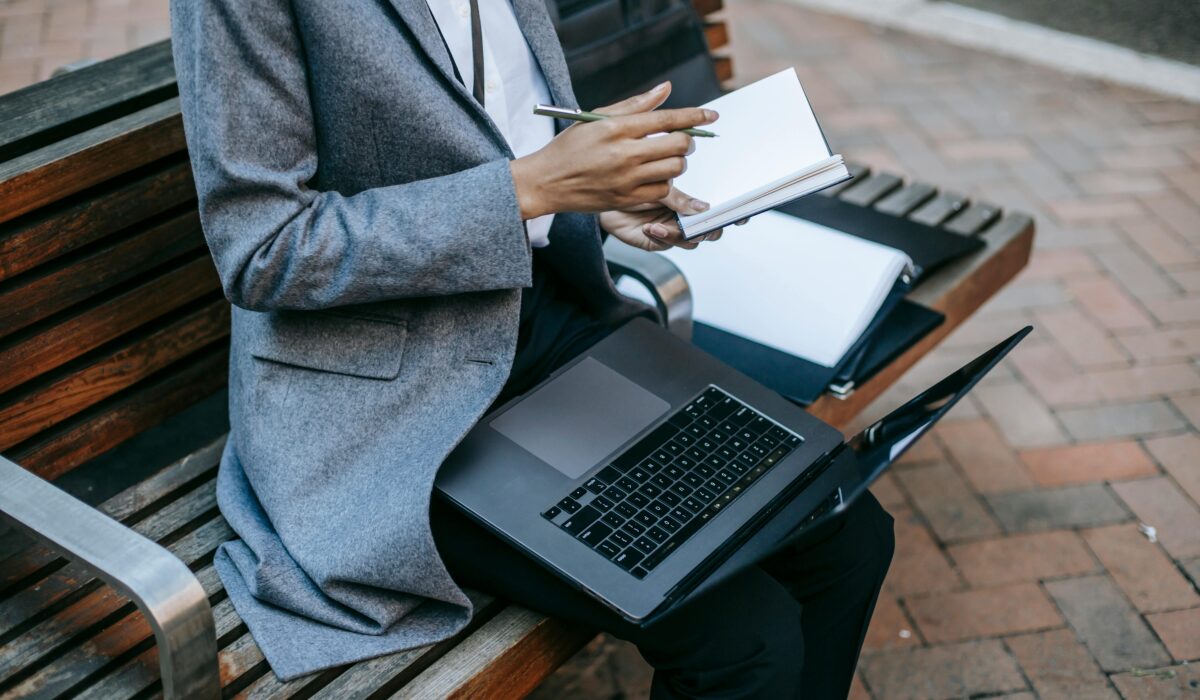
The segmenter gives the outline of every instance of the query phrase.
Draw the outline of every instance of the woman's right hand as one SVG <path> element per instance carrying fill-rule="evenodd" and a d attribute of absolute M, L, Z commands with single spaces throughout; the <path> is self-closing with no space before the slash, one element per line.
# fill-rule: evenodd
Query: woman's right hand
<path fill-rule="evenodd" d="M 655 110 L 670 94 L 670 83 L 663 83 L 652 90 L 595 111 L 612 116 L 602 121 L 574 124 L 560 133 L 542 149 L 510 162 L 522 218 L 528 220 L 545 214 L 561 212 L 600 212 L 615 209 L 624 209 L 661 200 L 669 194 L 672 179 L 683 173 L 686 167 L 685 157 L 693 150 L 692 137 L 678 130 L 714 123 L 718 116 L 715 111 L 699 108 Z M 645 137 L 659 133 L 664 134 L 653 138 Z"/>

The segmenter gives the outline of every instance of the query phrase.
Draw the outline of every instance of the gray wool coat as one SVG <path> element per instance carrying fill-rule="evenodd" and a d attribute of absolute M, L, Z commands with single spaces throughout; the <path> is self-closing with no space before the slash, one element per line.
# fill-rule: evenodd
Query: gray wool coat
<path fill-rule="evenodd" d="M 466 625 L 472 606 L 441 563 L 430 533 L 428 511 L 435 470 L 496 397 L 510 370 L 516 342 L 521 289 L 531 282 L 531 256 L 507 161 L 514 157 L 493 122 L 457 80 L 425 0 L 173 0 L 171 10 L 175 63 L 202 224 L 226 293 L 233 304 L 230 403 L 231 434 L 220 469 L 217 491 L 221 510 L 239 537 L 218 550 L 215 564 L 234 604 L 277 674 L 284 680 L 335 665 L 440 641 Z M 588 299 L 596 316 L 617 321 L 643 310 L 616 295 L 604 264 L 596 218 L 564 213 L 556 218 L 545 258 Z M 557 103 L 574 105 L 567 68 L 544 0 L 512 0 L 519 22 Z"/>

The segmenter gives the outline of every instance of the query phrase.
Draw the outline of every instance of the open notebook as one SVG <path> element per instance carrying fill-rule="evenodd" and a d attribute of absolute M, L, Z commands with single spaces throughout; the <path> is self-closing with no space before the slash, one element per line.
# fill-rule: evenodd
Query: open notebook
<path fill-rule="evenodd" d="M 703 105 L 717 111 L 721 117 L 709 128 L 718 134 L 718 138 L 696 138 L 694 153 L 687 158 L 687 171 L 673 181 L 677 189 L 711 204 L 710 209 L 700 214 L 678 217 L 685 237 L 692 238 L 848 179 L 849 175 L 840 155 L 832 154 L 805 95 L 794 69 L 789 68 Z"/>
<path fill-rule="evenodd" d="M 911 260 L 903 252 L 814 223 L 775 212 L 765 212 L 753 218 L 746 225 L 730 228 L 719 241 L 702 244 L 694 250 L 673 248 L 663 253 L 682 270 L 692 290 L 694 320 L 828 368 L 836 367 L 874 319 L 898 280 L 911 269 Z M 619 289 L 634 298 L 645 295 L 623 279 Z"/>

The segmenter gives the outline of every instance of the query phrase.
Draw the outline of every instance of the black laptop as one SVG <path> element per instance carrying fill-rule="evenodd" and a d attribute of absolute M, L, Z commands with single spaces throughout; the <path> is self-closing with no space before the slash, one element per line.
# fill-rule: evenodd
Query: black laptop
<path fill-rule="evenodd" d="M 633 623 L 648 624 L 678 603 L 769 555 L 824 519 L 836 517 L 1031 330 L 1023 329 L 847 442 L 839 432 L 767 388 L 648 321 L 635 318 L 537 386 L 487 415 L 449 456 L 434 482 L 439 493 L 466 513 Z"/>

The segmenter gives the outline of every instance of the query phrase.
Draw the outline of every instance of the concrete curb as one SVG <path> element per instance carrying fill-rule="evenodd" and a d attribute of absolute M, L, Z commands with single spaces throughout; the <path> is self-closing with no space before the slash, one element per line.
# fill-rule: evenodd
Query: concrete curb
<path fill-rule="evenodd" d="M 780 0 L 792 4 L 860 19 L 877 25 L 935 38 L 954 44 L 1001 54 L 1074 74 L 1153 91 L 1194 102 L 1200 102 L 1200 67 L 1141 53 L 1127 48 L 966 7 L 932 0 Z"/>

